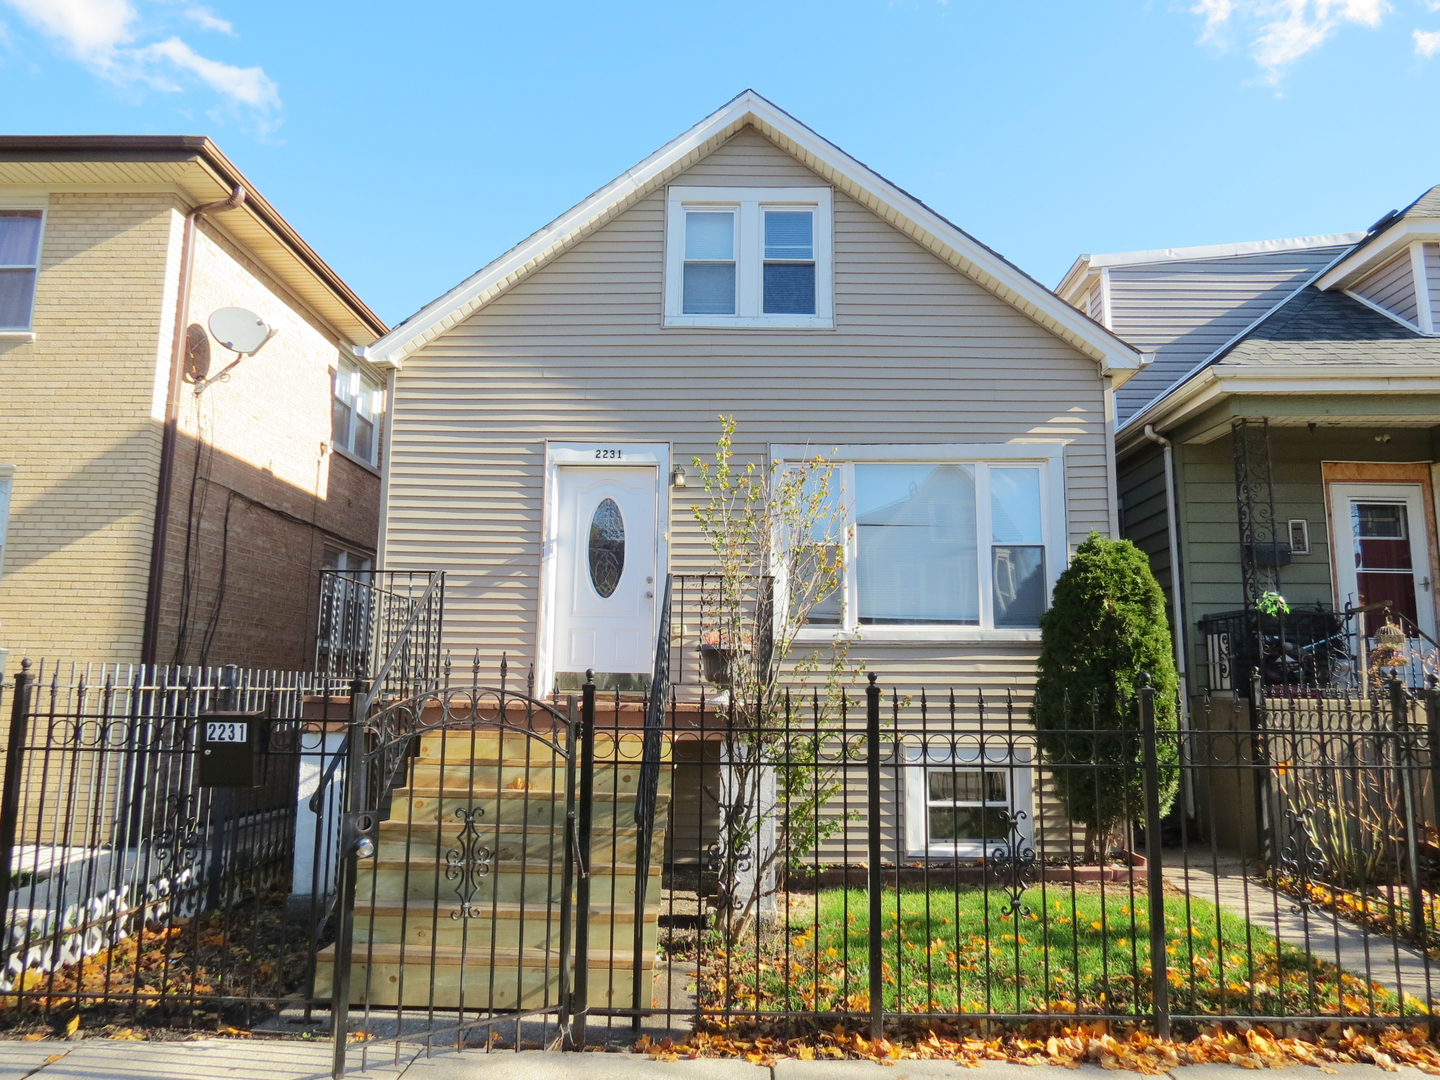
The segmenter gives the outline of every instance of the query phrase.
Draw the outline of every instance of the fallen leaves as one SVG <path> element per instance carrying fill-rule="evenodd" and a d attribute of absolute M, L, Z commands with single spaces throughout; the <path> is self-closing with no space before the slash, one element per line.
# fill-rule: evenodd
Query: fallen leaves
<path fill-rule="evenodd" d="M 1317 1038 L 1280 1037 L 1264 1026 L 1240 1023 L 1215 1026 L 1188 1041 L 1162 1040 L 1142 1030 L 1119 1036 L 1105 1020 L 1061 1028 L 1059 1032 L 1040 1039 L 1015 1030 L 993 1037 L 961 1033 L 940 1027 L 911 1028 L 906 1034 L 872 1040 L 840 1025 L 807 1038 L 783 1039 L 731 1030 L 717 1024 L 713 1030 L 694 1033 L 682 1043 L 641 1036 L 632 1049 L 655 1060 L 675 1061 L 682 1057 L 734 1058 L 769 1067 L 782 1057 L 808 1061 L 832 1059 L 862 1059 L 890 1065 L 903 1060 L 947 1060 L 973 1067 L 989 1060 L 1028 1065 L 1058 1065 L 1073 1068 L 1089 1063 L 1109 1070 L 1159 1075 L 1180 1066 L 1194 1064 L 1225 1064 L 1252 1069 L 1272 1069 L 1304 1064 L 1333 1075 L 1338 1065 L 1371 1064 L 1393 1072 L 1404 1064 L 1440 1076 L 1440 1050 L 1422 1025 L 1411 1029 L 1389 1028 L 1371 1034 L 1334 1024 Z"/>

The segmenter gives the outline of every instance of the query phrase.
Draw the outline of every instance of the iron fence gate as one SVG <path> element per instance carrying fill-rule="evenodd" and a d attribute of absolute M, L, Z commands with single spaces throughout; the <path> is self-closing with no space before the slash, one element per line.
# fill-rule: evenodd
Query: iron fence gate
<path fill-rule="evenodd" d="M 589 858 L 591 831 L 615 832 L 618 805 L 615 790 L 595 794 L 594 685 L 587 685 L 579 712 L 572 696 L 561 707 L 506 687 L 503 674 L 500 686 L 445 686 L 394 702 L 370 699 L 356 686 L 357 711 L 349 744 L 340 926 L 334 953 L 333 983 L 323 977 L 316 993 L 334 1000 L 335 1075 L 343 1073 L 352 1017 L 363 1032 L 362 1069 L 376 1041 L 390 1043 L 398 1059 L 401 1043 L 446 1040 L 462 1046 L 477 1030 L 515 1041 L 584 1047 L 592 882 L 614 882 L 614 867 L 596 864 Z"/>

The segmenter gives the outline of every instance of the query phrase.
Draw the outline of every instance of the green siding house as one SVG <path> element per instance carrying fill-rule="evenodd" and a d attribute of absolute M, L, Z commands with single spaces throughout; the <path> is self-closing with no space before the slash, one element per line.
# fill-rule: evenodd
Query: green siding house
<path fill-rule="evenodd" d="M 1440 186 L 1404 210 L 1387 214 L 1365 233 L 1080 257 L 1057 289 L 1064 298 L 1155 359 L 1117 394 L 1117 479 L 1122 533 L 1146 551 L 1171 604 L 1178 660 L 1188 693 L 1250 692 L 1251 680 L 1361 687 L 1374 669 L 1376 633 L 1395 645 L 1394 626 L 1404 630 L 1400 669 L 1411 682 L 1423 681 L 1435 660 L 1437 556 L 1436 484 L 1440 444 Z M 1263 615 L 1270 592 L 1284 597 L 1289 614 Z"/>

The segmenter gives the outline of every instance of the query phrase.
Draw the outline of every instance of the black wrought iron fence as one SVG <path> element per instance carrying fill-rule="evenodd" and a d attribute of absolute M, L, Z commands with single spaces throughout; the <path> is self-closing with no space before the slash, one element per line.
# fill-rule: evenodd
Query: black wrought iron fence
<path fill-rule="evenodd" d="M 349 706 L 346 684 L 310 674 L 216 668 L 32 665 L 26 660 L 13 683 L 0 689 L 7 718 L 3 800 L 0 804 L 0 858 L 8 871 L 0 880 L 0 997 L 18 1022 L 88 1008 L 110 1017 L 171 1019 L 217 1026 L 244 1024 L 311 990 L 317 954 L 334 906 L 339 783 L 333 766 L 342 752 Z"/>
<path fill-rule="evenodd" d="M 1076 703 L 1062 729 L 1036 731 L 1025 696 L 954 691 L 901 693 L 873 684 L 865 694 L 790 693 L 767 710 L 672 697 L 666 720 L 655 845 L 664 872 L 647 879 L 636 860 L 635 920 L 654 920 L 655 966 L 643 972 L 648 1004 L 612 1001 L 591 1011 L 623 1032 L 640 1023 L 678 1031 L 712 1023 L 794 1033 L 859 1022 L 879 1032 L 932 1022 L 1105 1019 L 1147 1023 L 1159 1030 L 1233 1020 L 1433 1020 L 1440 984 L 1435 958 L 1440 859 L 1431 753 L 1437 713 L 1433 698 L 1400 690 L 1376 700 L 1330 695 L 1211 702 L 1188 729 L 1149 720 L 1146 700 Z M 615 726 L 613 768 L 623 770 L 627 705 L 602 698 L 598 729 Z"/>
<path fill-rule="evenodd" d="M 329 677 L 373 679 L 388 659 L 392 659 L 381 691 L 392 697 L 405 697 L 417 687 L 435 683 L 440 677 L 440 643 L 443 618 L 444 574 L 438 571 L 321 570 L 320 599 L 316 641 L 316 671 Z"/>
<path fill-rule="evenodd" d="M 0 999 L 6 1018 L 96 1012 L 225 1026 L 286 1009 L 315 1018 L 339 983 L 372 1035 L 383 1018 L 391 1037 L 465 1039 L 475 1028 L 514 1047 L 551 1036 L 630 1039 L 636 1026 L 680 1032 L 715 1023 L 798 1032 L 842 1023 L 890 1032 L 928 1022 L 1124 1019 L 1166 1028 L 1217 1020 L 1434 1020 L 1440 896 L 1435 770 L 1440 701 L 1394 685 L 1379 697 L 1269 689 L 1254 701 L 1216 697 L 1178 728 L 1150 699 L 1072 702 L 1059 728 L 1035 730 L 1029 697 L 1018 691 L 793 688 L 760 708 L 705 693 L 653 703 L 602 693 L 590 714 L 569 700 L 541 700 L 531 679 L 484 680 L 478 661 L 408 699 L 350 695 L 350 684 L 320 676 L 211 670 L 36 670 L 3 691 L 12 725 L 0 812 L 0 846 L 8 860 Z M 207 750 L 229 753 L 229 724 L 256 724 L 248 787 L 205 786 Z M 349 904 L 335 887 L 341 852 L 354 857 Z M 333 948 L 339 914 L 349 921 L 346 948 Z"/>

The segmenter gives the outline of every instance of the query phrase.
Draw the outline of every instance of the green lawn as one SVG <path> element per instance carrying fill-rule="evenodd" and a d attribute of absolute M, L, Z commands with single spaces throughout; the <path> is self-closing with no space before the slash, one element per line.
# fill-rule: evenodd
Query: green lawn
<path fill-rule="evenodd" d="M 884 897 L 885 1009 L 897 1012 L 1021 1013 L 1047 1011 L 1125 1014 L 1151 1009 L 1148 906 L 1112 892 L 1102 901 L 1098 889 L 1070 891 L 1068 887 L 1026 893 L 1027 910 L 1017 920 L 1003 913 L 1004 893 L 973 888 L 888 890 Z M 1167 958 L 1171 1012 L 1211 1015 L 1397 1015 L 1400 1006 L 1392 995 L 1285 945 L 1277 951 L 1274 936 L 1202 901 L 1177 897 L 1166 900 Z M 755 935 L 727 950 L 717 942 L 705 967 L 701 984 L 706 1006 L 764 1010 L 861 1011 L 868 1009 L 868 905 L 864 890 L 836 890 L 780 898 L 782 926 Z"/>

